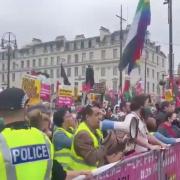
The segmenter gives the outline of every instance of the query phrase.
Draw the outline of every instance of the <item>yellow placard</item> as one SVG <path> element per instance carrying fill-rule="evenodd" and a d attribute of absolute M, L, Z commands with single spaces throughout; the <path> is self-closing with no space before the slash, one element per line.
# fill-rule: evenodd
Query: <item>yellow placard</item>
<path fill-rule="evenodd" d="M 65 97 L 72 97 L 73 95 L 73 90 L 70 88 L 61 87 L 58 92 L 58 96 Z"/>
<path fill-rule="evenodd" d="M 39 103 L 40 103 L 41 99 L 40 101 L 40 96 L 41 84 L 40 80 L 33 78 L 32 78 L 29 76 L 25 76 L 24 78 L 23 76 L 22 83 L 22 88 L 26 93 L 30 99 L 28 104 L 31 105 L 35 105 Z"/>
<path fill-rule="evenodd" d="M 173 96 L 172 89 L 167 89 L 169 90 L 165 90 L 165 100 L 171 102 L 169 101 L 173 101 Z"/>

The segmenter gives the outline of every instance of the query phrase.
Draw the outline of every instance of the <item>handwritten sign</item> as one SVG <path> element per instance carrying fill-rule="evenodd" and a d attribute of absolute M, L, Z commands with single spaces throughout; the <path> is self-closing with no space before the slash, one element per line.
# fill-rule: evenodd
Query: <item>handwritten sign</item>
<path fill-rule="evenodd" d="M 61 86 L 58 92 L 58 96 L 65 97 L 72 97 L 73 95 L 73 88 L 71 87 L 65 86 Z"/>
<path fill-rule="evenodd" d="M 41 86 L 41 91 L 40 96 L 43 101 L 47 101 L 50 102 L 51 90 L 51 86 L 48 84 L 42 83 Z"/>
<path fill-rule="evenodd" d="M 73 88 L 70 86 L 60 86 L 60 88 L 58 90 L 58 97 L 56 101 L 56 106 L 59 107 L 68 106 L 66 107 L 71 107 L 71 106 L 73 102 Z"/>
<path fill-rule="evenodd" d="M 29 101 L 29 105 L 34 105 L 40 103 L 40 98 L 41 84 L 40 80 L 39 80 L 35 78 L 32 77 L 34 76 L 24 76 L 22 79 L 22 88 L 26 93 L 30 99 Z"/>

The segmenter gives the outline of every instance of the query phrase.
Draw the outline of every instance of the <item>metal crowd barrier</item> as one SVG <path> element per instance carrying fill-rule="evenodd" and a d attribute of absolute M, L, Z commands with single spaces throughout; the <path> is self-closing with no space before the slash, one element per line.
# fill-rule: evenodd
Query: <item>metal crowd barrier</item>
<path fill-rule="evenodd" d="M 117 163 L 110 164 L 99 168 L 94 171 L 93 172 L 93 180 L 180 180 L 180 143 L 179 143 L 169 147 L 168 149 L 159 151 L 150 151 L 133 156 Z M 85 179 L 82 177 L 77 177 L 79 178 L 75 178 L 76 180 Z"/>
<path fill-rule="evenodd" d="M 145 180 L 143 179 L 150 180 L 180 180 L 180 143 L 179 143 L 169 147 L 168 149 L 160 151 L 150 151 L 140 154 L 138 154 L 132 157 L 126 159 L 118 163 L 107 169 L 102 172 L 98 173 L 98 169 L 95 171 L 93 179 L 96 180 Z"/>

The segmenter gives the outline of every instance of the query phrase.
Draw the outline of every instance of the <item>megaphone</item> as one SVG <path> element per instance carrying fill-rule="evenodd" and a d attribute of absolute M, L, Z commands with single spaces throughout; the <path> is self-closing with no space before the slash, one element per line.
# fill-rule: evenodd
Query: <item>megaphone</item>
<path fill-rule="evenodd" d="M 108 120 L 104 120 L 100 123 L 100 127 L 102 131 L 113 130 L 119 130 L 123 132 L 128 133 L 132 139 L 135 139 L 137 137 L 138 131 L 138 119 L 134 117 L 131 117 L 133 118 L 129 121 L 123 121 L 121 122 Z"/>

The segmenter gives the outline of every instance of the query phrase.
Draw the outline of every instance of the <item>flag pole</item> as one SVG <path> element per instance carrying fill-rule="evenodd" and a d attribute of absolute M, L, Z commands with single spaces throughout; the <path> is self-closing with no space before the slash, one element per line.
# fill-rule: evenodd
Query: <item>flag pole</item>
<path fill-rule="evenodd" d="M 145 77 L 144 80 L 145 78 L 144 83 L 144 94 L 146 94 L 147 80 L 147 51 L 145 51 L 145 70 L 144 68 L 145 72 L 144 74 L 145 76 Z"/>
<path fill-rule="evenodd" d="M 120 59 L 119 63 L 121 63 L 122 57 L 123 45 L 122 47 L 123 39 L 123 26 L 122 28 L 123 24 L 124 23 L 122 22 L 127 20 L 123 18 L 123 14 L 122 5 L 121 3 L 120 12 L 120 16 L 118 15 L 115 16 L 118 17 L 120 20 Z M 121 91 L 122 93 L 122 70 L 120 70 L 119 79 L 119 88 Z"/>

